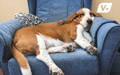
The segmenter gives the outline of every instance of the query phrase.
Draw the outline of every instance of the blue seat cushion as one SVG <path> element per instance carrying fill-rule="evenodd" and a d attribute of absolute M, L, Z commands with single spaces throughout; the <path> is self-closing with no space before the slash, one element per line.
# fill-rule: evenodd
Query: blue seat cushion
<path fill-rule="evenodd" d="M 84 75 L 94 75 L 98 74 L 99 70 L 98 71 L 99 67 L 98 64 L 98 60 L 96 56 L 93 56 L 89 54 L 85 51 L 84 50 L 79 48 L 80 49 L 76 49 L 74 52 L 64 53 L 57 53 L 51 54 L 51 56 L 55 63 L 62 69 L 65 74 L 66 75 L 81 75 L 79 74 Z M 47 66 L 41 61 L 36 59 L 35 56 L 27 56 L 28 59 L 32 70 L 33 75 L 49 75 L 49 71 Z M 8 67 L 9 69 L 10 75 L 21 75 L 20 72 L 20 70 L 17 63 L 16 64 L 16 60 L 13 58 L 11 59 L 10 59 L 8 63 Z"/>

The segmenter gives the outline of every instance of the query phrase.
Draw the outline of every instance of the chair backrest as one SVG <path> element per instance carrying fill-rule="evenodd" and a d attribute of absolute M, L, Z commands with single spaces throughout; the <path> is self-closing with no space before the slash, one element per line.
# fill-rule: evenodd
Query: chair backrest
<path fill-rule="evenodd" d="M 63 20 L 64 19 L 72 13 L 80 9 L 81 8 L 85 7 L 86 8 L 91 8 L 92 0 L 28 0 L 29 11 L 30 13 L 39 17 L 45 20 L 46 21 L 51 22 L 59 20 Z"/>

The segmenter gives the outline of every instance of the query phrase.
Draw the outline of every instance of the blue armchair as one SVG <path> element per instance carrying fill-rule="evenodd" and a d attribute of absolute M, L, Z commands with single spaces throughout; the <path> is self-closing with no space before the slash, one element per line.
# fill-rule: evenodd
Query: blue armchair
<path fill-rule="evenodd" d="M 53 59 L 58 66 L 62 69 L 65 74 L 66 75 L 110 75 L 110 71 L 112 75 L 112 65 L 114 65 L 113 61 L 116 59 L 114 59 L 120 46 L 120 27 L 118 23 L 114 21 L 108 19 L 97 17 L 96 17 L 90 30 L 91 35 L 100 53 L 98 56 L 94 56 L 87 53 L 87 52 L 80 48 L 77 48 L 74 52 L 64 53 L 59 53 L 51 54 L 52 59 Z M 39 17 L 43 19 L 48 22 L 62 20 L 66 18 L 67 16 L 81 8 L 85 7 L 87 8 L 91 8 L 91 6 L 92 0 L 28 0 L 29 9 L 30 13 Z M 8 21 L 0 23 L 0 59 L 2 70 L 3 68 L 4 75 L 21 75 L 20 69 L 18 65 L 18 64 L 14 58 L 12 58 L 11 49 L 12 36 L 16 30 L 27 25 L 22 23 L 21 22 L 19 19 L 13 19 Z M 28 58 L 32 71 L 33 75 L 50 75 L 49 72 L 48 67 L 42 62 L 36 59 L 35 56 L 31 55 L 32 56 L 25 56 Z"/>

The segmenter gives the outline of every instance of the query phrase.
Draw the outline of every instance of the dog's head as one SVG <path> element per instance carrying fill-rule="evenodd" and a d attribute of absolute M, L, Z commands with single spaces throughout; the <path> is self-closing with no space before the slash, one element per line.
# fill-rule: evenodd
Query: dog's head
<path fill-rule="evenodd" d="M 87 8 L 81 8 L 81 9 L 74 13 L 70 16 L 68 16 L 68 18 L 63 22 L 66 23 L 64 22 L 68 23 L 73 22 L 83 25 L 83 27 L 86 27 L 84 28 L 89 27 L 90 27 L 93 21 L 95 16 L 101 16 L 101 15 L 97 13 L 93 13 L 92 11 Z"/>

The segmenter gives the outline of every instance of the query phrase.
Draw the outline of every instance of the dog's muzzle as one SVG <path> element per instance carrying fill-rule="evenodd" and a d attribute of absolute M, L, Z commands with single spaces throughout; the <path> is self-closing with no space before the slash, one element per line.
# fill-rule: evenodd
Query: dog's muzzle
<path fill-rule="evenodd" d="M 88 25 L 87 26 L 85 29 L 85 31 L 89 32 L 90 29 L 93 22 L 91 19 L 88 19 L 87 22 Z"/>
<path fill-rule="evenodd" d="M 88 25 L 91 25 L 93 21 L 90 19 L 87 20 Z"/>

